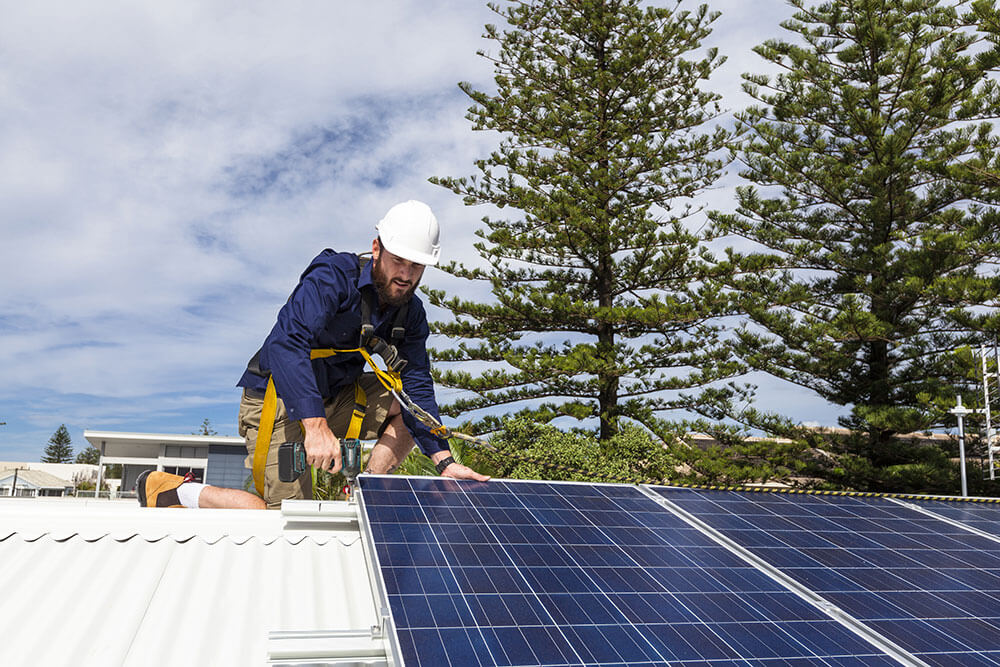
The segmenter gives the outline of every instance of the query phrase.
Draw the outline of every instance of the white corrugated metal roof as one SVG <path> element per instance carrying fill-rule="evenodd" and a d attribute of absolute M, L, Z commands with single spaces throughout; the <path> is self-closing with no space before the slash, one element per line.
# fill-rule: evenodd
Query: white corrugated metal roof
<path fill-rule="evenodd" d="M 354 631 L 369 632 L 378 622 L 358 526 L 344 519 L 356 509 L 344 503 L 300 501 L 289 507 L 310 517 L 297 519 L 288 511 L 144 509 L 132 501 L 45 499 L 0 499 L 0 665 L 263 665 L 268 657 L 269 633 L 279 631 Z"/>

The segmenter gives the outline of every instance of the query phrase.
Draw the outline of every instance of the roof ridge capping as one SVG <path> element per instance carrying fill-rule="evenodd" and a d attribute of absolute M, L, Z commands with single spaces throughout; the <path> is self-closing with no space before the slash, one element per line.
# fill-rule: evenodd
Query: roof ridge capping
<path fill-rule="evenodd" d="M 88 500 L 77 502 L 72 499 L 47 502 L 43 499 L 14 499 L 0 501 L 0 541 L 19 539 L 30 541 L 47 538 L 60 542 L 76 538 L 89 542 L 111 539 L 120 542 L 138 539 L 148 542 L 170 541 L 180 543 L 196 540 L 210 545 L 225 541 L 238 545 L 257 543 L 266 545 L 283 542 L 296 545 L 307 539 L 320 546 L 336 541 L 349 547 L 360 539 L 356 505 L 345 502 L 315 501 L 292 501 L 288 513 L 269 510 L 143 508 L 133 502 Z"/>

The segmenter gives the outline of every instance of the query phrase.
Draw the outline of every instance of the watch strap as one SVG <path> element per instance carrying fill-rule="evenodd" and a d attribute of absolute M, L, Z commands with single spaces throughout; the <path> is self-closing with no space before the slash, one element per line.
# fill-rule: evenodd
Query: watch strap
<path fill-rule="evenodd" d="M 439 475 L 444 473 L 444 471 L 450 464 L 456 462 L 452 456 L 448 456 L 434 465 Z"/>

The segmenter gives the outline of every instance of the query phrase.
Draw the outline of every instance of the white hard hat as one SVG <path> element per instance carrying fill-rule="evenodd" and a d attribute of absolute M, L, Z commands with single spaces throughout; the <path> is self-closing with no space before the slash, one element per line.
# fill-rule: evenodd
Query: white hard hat
<path fill-rule="evenodd" d="M 439 236 L 439 225 L 429 206 L 414 199 L 394 205 L 379 222 L 376 227 L 382 246 L 390 253 L 419 264 L 432 266 L 437 265 L 440 253 Z"/>

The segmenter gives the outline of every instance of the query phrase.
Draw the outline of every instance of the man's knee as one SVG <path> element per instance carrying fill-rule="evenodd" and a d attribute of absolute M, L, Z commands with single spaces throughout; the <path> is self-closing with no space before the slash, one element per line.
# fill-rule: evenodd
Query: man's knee
<path fill-rule="evenodd" d="M 393 396 L 392 402 L 387 413 L 387 422 L 393 419 L 396 417 L 401 415 L 401 406 L 398 400 Z"/>

